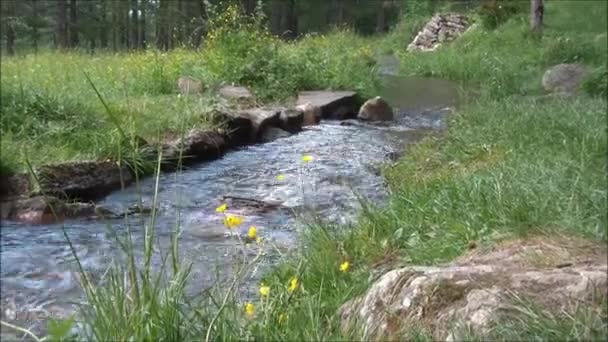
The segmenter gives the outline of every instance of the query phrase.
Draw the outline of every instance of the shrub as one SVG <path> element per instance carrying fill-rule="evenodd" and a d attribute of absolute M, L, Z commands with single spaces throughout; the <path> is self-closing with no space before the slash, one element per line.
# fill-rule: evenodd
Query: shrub
<path fill-rule="evenodd" d="M 582 84 L 582 89 L 588 94 L 592 96 L 597 96 L 605 98 L 608 98 L 608 72 L 607 67 L 603 66 L 593 70 L 585 79 Z"/>

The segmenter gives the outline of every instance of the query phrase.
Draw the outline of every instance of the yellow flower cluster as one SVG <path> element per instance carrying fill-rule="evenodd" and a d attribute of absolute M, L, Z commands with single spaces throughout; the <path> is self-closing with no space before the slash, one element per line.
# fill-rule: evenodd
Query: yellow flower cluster
<path fill-rule="evenodd" d="M 238 226 L 242 223 L 243 220 L 242 217 L 230 214 L 227 214 L 225 218 L 224 219 L 224 224 L 228 229 L 232 229 Z"/>

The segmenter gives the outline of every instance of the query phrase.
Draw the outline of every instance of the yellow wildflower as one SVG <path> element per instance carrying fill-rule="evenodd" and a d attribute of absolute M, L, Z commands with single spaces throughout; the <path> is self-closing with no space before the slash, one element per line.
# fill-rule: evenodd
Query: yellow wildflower
<path fill-rule="evenodd" d="M 339 270 L 344 273 L 348 271 L 349 267 L 349 263 L 350 262 L 346 261 L 339 265 Z"/>
<path fill-rule="evenodd" d="M 242 223 L 242 219 L 241 217 L 229 214 L 225 217 L 224 221 L 224 225 L 229 229 L 231 229 L 238 226 Z"/>
<path fill-rule="evenodd" d="M 287 290 L 291 293 L 295 291 L 298 285 L 298 281 L 296 277 L 292 277 L 290 281 L 289 280 L 289 285 Z"/>
<path fill-rule="evenodd" d="M 303 155 L 302 157 L 302 161 L 305 163 L 311 162 L 313 159 L 313 157 L 309 155 Z"/>
<path fill-rule="evenodd" d="M 249 317 L 252 317 L 254 314 L 254 305 L 252 303 L 248 302 L 247 302 L 244 307 L 245 314 Z"/>
<path fill-rule="evenodd" d="M 287 318 L 285 314 L 281 313 L 282 314 L 279 314 L 278 318 L 278 322 L 279 324 L 283 323 L 286 319 Z"/>
<path fill-rule="evenodd" d="M 268 296 L 270 291 L 270 287 L 265 285 L 266 284 L 262 283 L 259 289 L 259 292 L 261 296 L 266 297 Z"/>
<path fill-rule="evenodd" d="M 276 177 L 277 181 L 283 181 L 284 177 L 284 175 L 280 174 Z"/>
<path fill-rule="evenodd" d="M 255 226 L 250 226 L 248 230 L 247 237 L 252 240 L 256 239 L 256 236 L 257 230 Z"/>
<path fill-rule="evenodd" d="M 215 211 L 218 213 L 222 213 L 226 210 L 227 206 L 225 203 L 221 205 L 216 208 Z"/>

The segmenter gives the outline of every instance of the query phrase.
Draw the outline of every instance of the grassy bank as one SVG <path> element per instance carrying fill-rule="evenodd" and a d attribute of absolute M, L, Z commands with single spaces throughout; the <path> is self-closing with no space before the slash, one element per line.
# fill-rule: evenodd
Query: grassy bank
<path fill-rule="evenodd" d="M 85 52 L 49 52 L 3 59 L 1 65 L 1 154 L 0 165 L 3 172 L 24 170 L 24 158 L 29 158 L 34 165 L 80 159 L 116 157 L 120 137 L 83 74 L 88 74 L 114 111 L 122 128 L 131 136 L 139 136 L 151 141 L 194 127 L 209 127 L 213 125 L 212 110 L 227 105 L 216 98 L 214 89 L 220 85 L 234 83 L 250 87 L 260 102 L 277 101 L 296 95 L 297 90 L 330 88 L 339 89 L 353 89 L 365 94 L 371 94 L 375 85 L 369 40 L 343 30 L 320 36 L 309 36 L 294 42 L 285 42 L 270 36 L 256 19 L 243 16 L 235 7 L 228 7 L 225 11 L 218 13 L 211 25 L 204 44 L 199 50 L 178 49 L 166 52 L 152 50 L 130 53 L 89 55 Z M 201 80 L 208 91 L 200 97 L 177 97 L 176 80 L 184 74 Z"/>
<path fill-rule="evenodd" d="M 410 148 L 401 160 L 384 170 L 392 194 L 386 204 L 378 208 L 365 206 L 355 226 L 333 226 L 321 223 L 311 224 L 302 235 L 299 252 L 287 257 L 265 277 L 259 298 L 250 303 L 243 302 L 236 291 L 258 260 L 258 256 L 245 257 L 234 282 L 193 299 L 183 294 L 189 268 L 173 263 L 174 281 L 164 286 L 148 273 L 149 267 L 124 266 L 115 268 L 109 281 L 101 287 L 88 286 L 90 339 L 106 340 L 139 339 L 160 340 L 199 339 L 316 340 L 360 339 L 356 332 L 342 333 L 336 313 L 341 304 L 365 291 L 380 270 L 407 264 L 430 265 L 450 261 L 465 251 L 471 243 L 487 246 L 504 239 L 534 235 L 559 235 L 575 236 L 605 243 L 607 238 L 606 168 L 608 151 L 606 129 L 606 2 L 582 5 L 578 2 L 546 1 L 546 34 L 540 42 L 527 33 L 526 13 L 517 14 L 492 31 L 481 27 L 463 38 L 432 53 L 418 54 L 403 53 L 403 45 L 394 49 L 401 58 L 402 74 L 444 77 L 461 83 L 466 92 L 464 104 L 449 119 L 447 131 Z M 374 87 L 369 76 L 368 45 L 375 43 L 339 31 L 328 36 L 310 37 L 294 43 L 278 43 L 271 58 L 262 57 L 268 78 L 247 81 L 264 97 L 285 96 L 281 89 L 271 90 L 285 78 L 288 90 L 313 87 L 351 87 L 366 91 Z M 607 312 L 586 307 L 575 313 L 537 314 L 532 308 L 526 311 L 535 319 L 501 322 L 491 334 L 492 339 L 599 339 L 607 333 Z M 541 73 L 551 64 L 577 61 L 594 71 L 580 96 L 573 98 L 541 97 Z M 209 67 L 188 69 L 196 76 L 221 75 L 232 81 L 239 77 L 229 74 L 248 63 L 240 60 L 224 70 L 214 58 Z M 432 340 L 432 333 L 422 326 L 404 337 L 414 340 Z M 396 32 L 377 44 L 394 44 Z M 232 53 L 219 46 L 204 53 Z M 246 41 L 272 39 L 265 36 L 242 38 Z M 248 54 L 234 50 L 234 59 Z M 192 65 L 206 65 L 197 58 Z M 221 63 L 234 63 L 228 57 Z M 245 248 L 256 250 L 255 243 Z"/>
<path fill-rule="evenodd" d="M 397 164 L 386 169 L 385 173 L 392 193 L 387 204 L 379 208 L 365 208 L 355 226 L 311 225 L 302 237 L 302 249 L 270 274 L 266 282 L 277 294 L 270 307 L 263 300 L 255 317 L 291 317 L 279 324 L 278 319 L 249 322 L 237 330 L 230 328 L 242 307 L 235 306 L 236 312 L 222 316 L 218 333 L 220 339 L 244 338 L 291 340 L 328 340 L 360 338 L 354 331 L 352 335 L 341 333 L 337 311 L 341 304 L 364 291 L 380 270 L 407 264 L 430 265 L 451 261 L 472 245 L 491 245 L 503 239 L 561 235 L 581 237 L 602 243 L 607 241 L 606 171 L 607 167 L 606 103 L 606 2 L 555 1 L 546 3 L 546 27 L 543 39 L 539 41 L 528 33 L 527 13 L 516 14 L 495 29 L 478 28 L 459 40 L 432 53 L 413 54 L 397 48 L 402 74 L 440 77 L 459 82 L 466 90 L 464 103 L 449 120 L 447 133 L 432 137 L 411 148 Z M 490 335 L 494 339 L 600 339 L 608 330 L 608 315 L 600 306 L 581 309 L 575 312 L 549 313 L 522 305 L 522 321 L 500 321 Z M 592 71 L 581 95 L 573 99 L 542 96 L 540 79 L 548 66 L 568 62 L 582 63 Z M 290 278 L 296 276 L 300 285 L 300 294 L 286 301 L 283 294 Z M 432 332 L 421 326 L 403 337 L 415 340 L 432 340 Z M 394 44 L 396 35 L 411 35 L 409 25 L 401 25 L 383 44 Z M 349 261 L 349 271 L 341 272 L 339 266 Z"/>

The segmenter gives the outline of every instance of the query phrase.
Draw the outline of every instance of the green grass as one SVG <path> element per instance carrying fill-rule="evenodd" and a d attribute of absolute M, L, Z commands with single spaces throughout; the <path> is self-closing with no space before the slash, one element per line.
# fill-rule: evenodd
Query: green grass
<path fill-rule="evenodd" d="M 215 124 L 211 114 L 216 108 L 227 105 L 216 97 L 214 90 L 221 84 L 234 83 L 250 87 L 260 102 L 280 101 L 295 96 L 298 90 L 323 89 L 350 89 L 358 91 L 365 96 L 370 96 L 377 85 L 369 39 L 363 38 L 347 30 L 338 30 L 325 35 L 305 37 L 295 42 L 285 42 L 271 36 L 253 19 L 244 16 L 231 6 L 218 14 L 217 22 L 213 22 L 204 46 L 197 50 L 179 49 L 168 52 L 149 50 L 145 52 L 91 55 L 76 51 L 64 53 L 54 51 L 3 59 L 0 65 L 1 72 L 0 83 L 2 89 L 0 103 L 2 147 L 0 162 L 3 173 L 25 170 L 23 160 L 27 157 L 35 165 L 73 160 L 101 158 L 118 158 L 116 145 L 120 137 L 84 76 L 86 72 L 112 108 L 119 125 L 131 136 L 138 136 L 152 142 L 193 127 L 211 127 Z M 208 91 L 201 97 L 177 97 L 176 81 L 182 74 L 200 79 Z"/>

